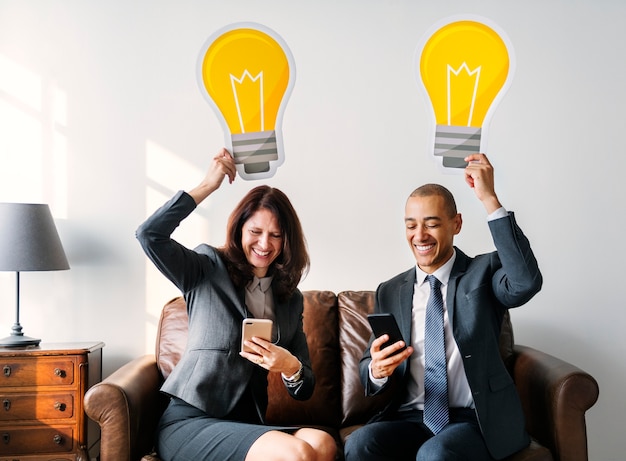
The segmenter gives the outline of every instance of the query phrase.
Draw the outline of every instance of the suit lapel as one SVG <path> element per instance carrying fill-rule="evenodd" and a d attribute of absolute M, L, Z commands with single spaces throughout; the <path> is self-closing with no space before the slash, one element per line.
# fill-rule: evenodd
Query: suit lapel
<path fill-rule="evenodd" d="M 289 327 L 290 315 L 290 309 L 287 308 L 286 303 L 280 303 L 275 301 L 274 308 L 274 315 L 276 323 L 277 331 L 277 335 L 278 345 L 281 345 L 282 339 L 280 332 L 284 332 L 291 331 Z"/>
<path fill-rule="evenodd" d="M 411 332 L 412 328 L 412 318 L 413 296 L 416 279 L 416 269 L 414 268 L 406 272 L 403 281 L 399 287 L 399 310 L 395 313 L 402 335 L 407 345 L 410 345 L 412 340 Z M 408 368 L 409 360 L 404 360 L 399 366 L 399 370 L 402 376 L 406 375 Z"/>
<path fill-rule="evenodd" d="M 400 326 L 402 334 L 406 341 L 410 343 L 411 339 L 412 319 L 412 311 L 414 288 L 416 280 L 416 270 L 413 268 L 405 273 L 405 276 L 403 282 L 399 288 L 400 304 L 400 312 L 397 314 L 399 318 L 397 320 Z"/>
<path fill-rule="evenodd" d="M 456 254 L 456 259 L 452 268 L 448 284 L 446 296 L 446 304 L 448 312 L 448 319 L 454 332 L 454 325 L 456 310 L 456 297 L 455 295 L 457 291 L 458 279 L 466 272 L 470 259 L 467 255 L 457 248 L 455 246 Z"/>
<path fill-rule="evenodd" d="M 241 314 L 242 318 L 247 318 L 249 314 L 247 308 L 245 301 L 245 288 L 241 289 L 235 289 L 236 297 L 238 302 L 235 303 L 235 307 L 236 307 L 238 312 Z"/>

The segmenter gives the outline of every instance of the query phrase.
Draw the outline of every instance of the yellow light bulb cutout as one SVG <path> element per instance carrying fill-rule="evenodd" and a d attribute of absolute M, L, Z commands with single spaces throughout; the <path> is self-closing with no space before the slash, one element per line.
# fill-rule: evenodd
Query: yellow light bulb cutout
<path fill-rule="evenodd" d="M 416 73 L 419 81 L 425 90 L 431 103 L 435 125 L 434 155 L 442 158 L 442 166 L 453 168 L 464 168 L 466 164 L 463 159 L 470 154 L 484 151 L 486 142 L 486 129 L 491 116 L 505 90 L 510 84 L 514 62 L 512 48 L 505 35 L 496 31 L 494 26 L 488 26 L 483 18 L 451 20 L 439 27 L 418 47 L 419 59 Z"/>
<path fill-rule="evenodd" d="M 233 155 L 239 174 L 245 179 L 257 179 L 271 177 L 284 160 L 282 140 L 282 115 L 295 81 L 295 64 L 289 48 L 276 33 L 258 24 L 238 23 L 222 29 L 209 38 L 200 56 L 198 67 L 199 84 L 203 93 L 219 115 L 224 126 L 227 146 Z"/>

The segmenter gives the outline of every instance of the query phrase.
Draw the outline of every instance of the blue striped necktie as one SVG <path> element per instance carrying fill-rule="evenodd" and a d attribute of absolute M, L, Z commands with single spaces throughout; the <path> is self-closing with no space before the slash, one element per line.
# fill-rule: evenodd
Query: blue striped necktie
<path fill-rule="evenodd" d="M 424 386 L 425 393 L 424 402 L 424 422 L 434 434 L 439 433 L 449 422 L 447 375 L 444 328 L 443 301 L 441 291 L 441 283 L 434 275 L 427 275 L 431 290 L 426 309 L 424 349 L 425 357 Z"/>

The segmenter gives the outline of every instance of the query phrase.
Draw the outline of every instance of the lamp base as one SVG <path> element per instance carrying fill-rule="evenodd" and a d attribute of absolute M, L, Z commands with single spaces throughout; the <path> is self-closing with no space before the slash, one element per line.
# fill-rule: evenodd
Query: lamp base
<path fill-rule="evenodd" d="M 23 335 L 11 335 L 11 336 L 0 339 L 0 347 L 14 347 L 37 346 L 41 341 L 41 339 L 37 339 L 33 338 Z"/>

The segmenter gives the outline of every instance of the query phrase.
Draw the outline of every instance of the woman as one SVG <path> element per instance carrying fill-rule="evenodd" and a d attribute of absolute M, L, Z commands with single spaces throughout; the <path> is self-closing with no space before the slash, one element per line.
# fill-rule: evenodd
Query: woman
<path fill-rule="evenodd" d="M 163 274 L 184 293 L 189 316 L 188 344 L 180 361 L 161 388 L 172 399 L 160 421 L 157 433 L 157 450 L 164 461 L 240 460 L 308 460 L 329 461 L 334 459 L 336 448 L 335 440 L 326 432 L 310 428 L 276 427 L 266 425 L 264 419 L 267 402 L 267 372 L 280 372 L 287 390 L 294 399 L 305 400 L 311 396 L 315 383 L 302 324 L 303 296 L 296 286 L 310 264 L 299 220 L 289 200 L 281 191 L 265 186 L 256 187 L 245 196 L 230 216 L 225 246 L 219 249 L 204 244 L 191 251 L 170 238 L 171 233 L 202 201 L 219 188 L 226 176 L 231 184 L 237 175 L 234 160 L 225 148 L 214 157 L 204 180 L 188 193 L 181 191 L 138 228 L 137 237 L 146 253 Z M 240 352 L 242 319 L 249 317 L 273 319 L 272 341 L 255 338 L 245 342 L 252 352 Z"/>

